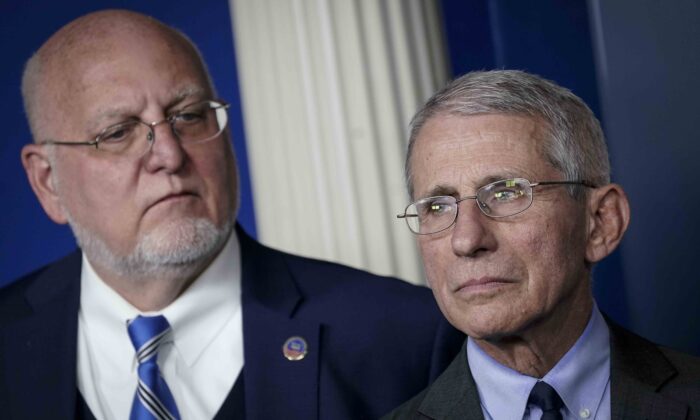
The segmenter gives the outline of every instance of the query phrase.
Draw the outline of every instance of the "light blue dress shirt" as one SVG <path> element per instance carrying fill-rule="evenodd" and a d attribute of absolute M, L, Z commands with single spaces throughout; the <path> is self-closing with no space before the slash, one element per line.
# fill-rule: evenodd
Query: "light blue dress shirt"
<path fill-rule="evenodd" d="M 610 347 L 608 326 L 597 307 L 594 303 L 591 317 L 582 334 L 571 349 L 562 358 L 541 380 L 552 386 L 561 397 L 565 405 L 563 411 L 564 419 L 577 420 L 610 419 Z M 529 393 L 539 378 L 527 376 L 500 364 L 484 352 L 470 337 L 467 341 L 467 355 L 470 369 L 476 384 L 485 420 L 536 420 L 541 418 L 542 412 L 537 406 L 527 404 Z"/>

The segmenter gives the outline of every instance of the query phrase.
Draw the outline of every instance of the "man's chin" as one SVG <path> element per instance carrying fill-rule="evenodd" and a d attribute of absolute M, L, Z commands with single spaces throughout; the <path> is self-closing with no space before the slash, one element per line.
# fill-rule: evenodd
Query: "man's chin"
<path fill-rule="evenodd" d="M 221 227 L 217 227 L 211 220 L 198 218 L 173 221 L 160 225 L 140 238 L 132 252 L 126 255 L 117 254 L 97 235 L 74 222 L 70 224 L 79 245 L 91 263 L 109 270 L 122 277 L 136 277 L 182 269 L 183 274 L 191 270 L 197 270 L 213 258 L 221 249 L 231 233 L 233 222 L 229 221 Z"/>
<path fill-rule="evenodd" d="M 161 225 L 143 237 L 132 254 L 141 256 L 144 262 L 157 266 L 172 266 L 176 267 L 190 264 L 207 259 L 219 251 L 228 237 L 231 228 L 228 224 L 218 229 L 212 222 L 206 219 L 187 219 Z"/>
<path fill-rule="evenodd" d="M 518 334 L 520 331 L 519 326 L 505 320 L 495 317 L 481 316 L 478 315 L 474 316 L 462 316 L 453 323 L 455 327 L 471 337 L 475 339 L 493 342 L 503 340 Z"/>

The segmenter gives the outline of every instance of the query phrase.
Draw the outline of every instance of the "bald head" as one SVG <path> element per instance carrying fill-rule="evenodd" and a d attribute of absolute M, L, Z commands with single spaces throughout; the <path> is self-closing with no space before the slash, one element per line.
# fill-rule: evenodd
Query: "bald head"
<path fill-rule="evenodd" d="M 179 295 L 205 268 L 220 250 L 231 232 L 238 202 L 236 165 L 227 130 L 220 126 L 225 117 L 225 107 L 214 100 L 214 91 L 199 53 L 184 35 L 147 16 L 127 11 L 110 10 L 89 14 L 70 23 L 53 35 L 30 60 L 24 73 L 23 92 L 28 116 L 36 144 L 25 145 L 22 150 L 22 161 L 33 189 L 50 218 L 58 223 L 69 223 L 81 248 L 100 278 L 137 307 L 162 308 Z M 197 131 L 215 129 L 219 132 L 199 142 L 183 142 L 181 137 Z M 136 289 L 151 287 L 159 291 L 148 294 Z M 145 152 L 137 155 L 127 152 L 138 148 Z M 102 148 L 96 139 L 107 141 Z M 116 143 L 123 149 L 109 148 Z"/>
<path fill-rule="evenodd" d="M 81 17 L 69 23 L 53 34 L 27 62 L 22 81 L 22 94 L 25 108 L 31 131 L 35 141 L 45 140 L 56 133 L 50 132 L 64 119 L 59 111 L 64 105 L 71 102 L 73 94 L 80 91 L 84 78 L 89 75 L 87 67 L 103 61 L 107 61 L 131 46 L 152 43 L 174 55 L 183 55 L 189 58 L 192 65 L 196 66 L 207 81 L 209 90 L 214 91 L 209 74 L 197 48 L 184 34 L 148 16 L 125 10 L 106 10 L 92 13 Z"/>

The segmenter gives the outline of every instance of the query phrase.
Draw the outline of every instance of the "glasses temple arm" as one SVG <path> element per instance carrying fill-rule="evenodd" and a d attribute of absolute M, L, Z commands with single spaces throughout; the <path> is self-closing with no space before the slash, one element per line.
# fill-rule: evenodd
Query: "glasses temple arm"
<path fill-rule="evenodd" d="M 40 142 L 37 144 L 44 145 L 55 145 L 78 146 L 94 146 L 96 149 L 98 146 L 98 142 L 96 141 L 84 142 L 74 142 L 58 141 L 47 140 Z"/>
<path fill-rule="evenodd" d="M 543 185 L 580 185 L 585 186 L 591 188 L 598 188 L 595 184 L 585 180 L 578 180 L 574 181 L 544 181 L 532 183 L 529 185 L 532 187 Z"/>

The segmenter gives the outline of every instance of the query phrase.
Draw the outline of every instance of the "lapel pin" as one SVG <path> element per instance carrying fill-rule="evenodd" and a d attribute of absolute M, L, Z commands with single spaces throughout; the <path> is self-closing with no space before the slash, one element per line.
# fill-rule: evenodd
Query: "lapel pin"
<path fill-rule="evenodd" d="M 283 353 L 284 357 L 291 361 L 298 361 L 304 358 L 308 351 L 308 345 L 304 338 L 299 336 L 292 336 L 286 340 L 282 348 Z"/>

